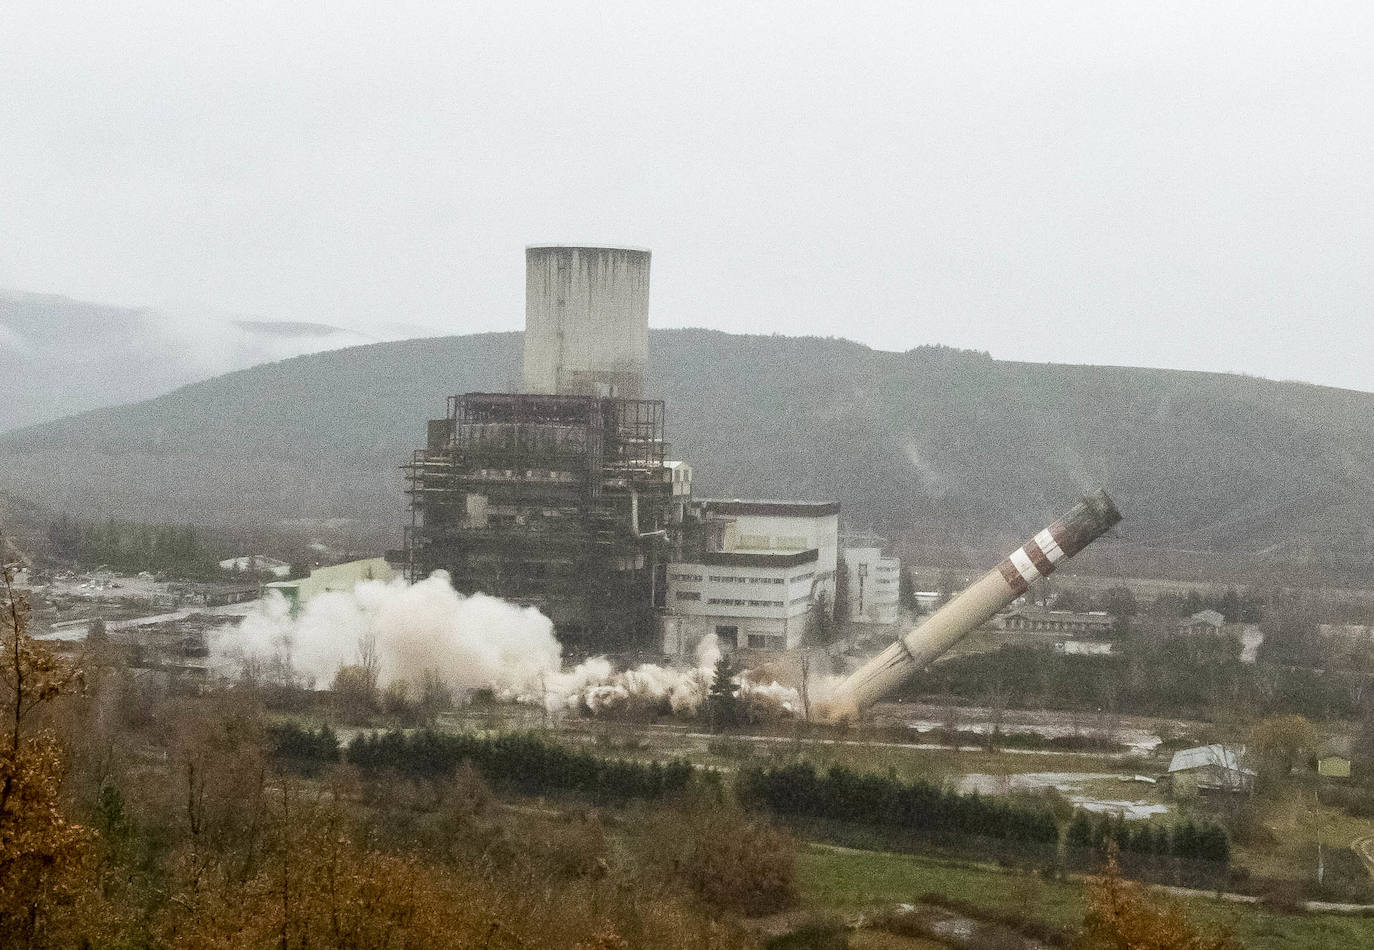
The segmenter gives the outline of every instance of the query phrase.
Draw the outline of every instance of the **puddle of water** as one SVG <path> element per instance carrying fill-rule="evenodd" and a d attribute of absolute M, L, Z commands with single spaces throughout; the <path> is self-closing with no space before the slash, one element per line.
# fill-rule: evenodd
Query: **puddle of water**
<path fill-rule="evenodd" d="M 1162 741 L 1160 736 L 1144 728 L 1120 727 L 1110 730 L 1084 726 L 1076 723 L 1009 722 L 1004 720 L 999 727 L 1002 733 L 1031 733 L 1047 739 L 1061 738 L 1078 735 L 1108 738 L 1125 746 L 1134 752 L 1141 754 L 1152 752 Z M 974 719 L 966 720 L 960 719 L 955 724 L 957 729 L 985 736 L 993 731 L 993 724 L 989 721 Z M 944 729 L 948 723 L 925 719 L 904 720 L 907 727 L 927 731 Z"/>
<path fill-rule="evenodd" d="M 954 789 L 963 793 L 977 792 L 984 795 L 1005 795 L 1013 791 L 1032 791 L 1051 787 L 1063 794 L 1075 806 L 1091 812 L 1110 814 L 1120 813 L 1129 819 L 1140 819 L 1169 813 L 1169 806 L 1159 803 L 1140 801 L 1101 799 L 1082 794 L 1082 785 L 1087 782 L 1102 780 L 1125 780 L 1130 777 L 1109 773 L 1086 773 L 1049 772 L 1045 773 L 1021 773 L 1009 775 L 993 775 L 985 773 L 970 773 L 959 777 L 953 784 Z"/>
<path fill-rule="evenodd" d="M 983 773 L 971 773 L 961 776 L 955 784 L 957 790 L 963 792 L 977 791 L 981 794 L 1005 794 L 1010 791 L 1052 788 L 1065 793 L 1076 792 L 1084 782 L 1115 779 L 1122 777 L 1114 773 L 1091 773 L 1047 772 L 1043 773 L 1020 773 L 1008 775 L 995 775 Z"/>
<path fill-rule="evenodd" d="M 1169 806 L 1158 803 L 1154 803 L 1089 799 L 1081 796 L 1069 795 L 1069 800 L 1076 806 L 1091 812 L 1106 814 L 1121 814 L 1127 819 L 1142 819 L 1169 813 Z"/>
<path fill-rule="evenodd" d="M 937 921 L 931 923 L 931 930 L 940 936 L 949 939 L 961 941 L 968 941 L 972 939 L 976 930 L 976 925 L 971 919 L 960 917 L 950 917 L 945 919 Z"/>

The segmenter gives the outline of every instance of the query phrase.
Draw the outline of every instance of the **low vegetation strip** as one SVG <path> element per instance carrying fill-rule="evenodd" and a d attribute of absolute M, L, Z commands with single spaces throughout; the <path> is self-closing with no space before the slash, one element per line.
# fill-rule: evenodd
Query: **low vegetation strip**
<path fill-rule="evenodd" d="M 389 770 L 412 778 L 441 779 L 453 775 L 464 762 L 470 763 L 490 781 L 527 794 L 576 793 L 600 802 L 623 802 L 632 799 L 658 799 L 689 786 L 697 772 L 686 760 L 638 762 L 607 758 L 553 743 L 533 734 L 519 733 L 485 736 L 424 731 L 407 734 L 402 732 L 360 733 L 343 749 L 327 726 L 313 732 L 287 724 L 273 728 L 273 747 L 277 754 L 307 770 L 343 759 L 368 774 Z"/>
<path fill-rule="evenodd" d="M 1118 711 L 1124 714 L 1202 719 L 1212 716 L 1217 696 L 1235 696 L 1249 715 L 1299 714 L 1315 719 L 1338 717 L 1361 719 L 1367 714 L 1367 679 L 1329 675 L 1291 662 L 1298 657 L 1273 657 L 1281 663 L 1242 663 L 1240 640 L 1227 636 L 1201 641 L 1193 637 L 1170 635 L 1157 641 L 1134 633 L 1119 636 L 1119 656 L 1066 655 L 1032 646 L 1007 644 L 992 652 L 959 656 L 917 673 L 895 698 L 918 701 L 929 698 L 973 702 L 986 693 L 988 683 L 1007 683 L 1009 708 L 1095 711 L 1106 691 L 1112 689 Z M 1291 638 L 1317 641 L 1315 623 Z M 1150 677 L 1132 677 L 1131 669 L 1150 669 Z"/>
<path fill-rule="evenodd" d="M 1059 827 L 1050 809 L 982 797 L 976 793 L 962 794 L 925 782 L 904 782 L 891 775 L 861 774 L 836 765 L 820 775 L 810 764 L 800 763 L 777 768 L 747 768 L 739 772 L 737 789 L 742 802 L 765 807 L 779 816 L 818 818 L 916 829 L 933 836 L 961 835 L 1049 844 L 1059 841 Z"/>
<path fill-rule="evenodd" d="M 1080 926 L 1086 913 L 1086 883 L 1048 879 L 1034 875 L 1010 874 L 999 869 L 908 854 L 851 851 L 812 844 L 801 851 L 798 864 L 801 903 L 818 912 L 850 914 L 916 901 L 931 902 L 939 895 L 955 898 L 994 920 L 1004 915 L 1023 914 L 1060 931 L 1071 932 Z M 1247 950 L 1326 950 L 1374 946 L 1374 917 L 1311 913 L 1284 913 L 1249 905 L 1186 897 L 1182 903 L 1200 925 L 1229 930 Z"/>

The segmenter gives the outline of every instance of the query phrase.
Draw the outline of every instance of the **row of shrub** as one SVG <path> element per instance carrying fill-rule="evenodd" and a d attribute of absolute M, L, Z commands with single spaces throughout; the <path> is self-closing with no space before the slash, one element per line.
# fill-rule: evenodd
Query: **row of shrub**
<path fill-rule="evenodd" d="M 468 761 L 490 781 L 527 794 L 576 793 L 600 802 L 658 798 L 687 788 L 696 770 L 685 760 L 642 762 L 605 757 L 552 742 L 533 733 L 511 733 L 492 736 L 423 732 L 360 733 L 343 749 L 329 726 L 307 731 L 291 723 L 271 727 L 273 753 L 306 772 L 343 759 L 369 775 L 387 771 L 419 779 L 443 779 Z M 905 782 L 890 774 L 858 773 L 836 764 L 823 773 L 807 763 L 774 767 L 744 767 L 737 773 L 736 790 L 740 802 L 789 818 L 806 818 L 897 828 L 931 838 L 979 838 L 1057 847 L 1060 835 L 1058 822 L 1049 807 L 971 793 L 963 794 L 926 782 Z M 1230 846 L 1226 830 L 1216 823 L 1187 820 L 1169 827 L 1078 810 L 1068 825 L 1065 842 L 1071 853 L 1103 855 L 1114 841 L 1124 860 L 1134 856 L 1229 864 Z"/>
<path fill-rule="evenodd" d="M 742 802 L 766 808 L 783 817 L 803 817 L 914 828 L 932 836 L 975 836 L 1019 841 L 1058 842 L 1060 829 L 1050 809 L 972 794 L 962 794 L 925 782 L 905 782 L 891 775 L 860 774 L 836 765 L 821 775 L 809 764 L 800 763 L 774 768 L 746 768 L 739 773 L 736 789 Z"/>
<path fill-rule="evenodd" d="M 440 779 L 453 775 L 462 763 L 469 762 L 489 781 L 528 794 L 576 793 L 600 802 L 622 802 L 633 798 L 656 799 L 683 789 L 693 780 L 694 768 L 687 760 L 640 762 L 612 759 L 553 743 L 534 734 L 516 733 L 487 736 L 426 732 L 359 733 L 342 751 L 334 733 L 326 726 L 312 732 L 290 724 L 272 729 L 273 751 L 302 770 L 309 771 L 342 759 L 369 775 L 387 771 L 413 778 Z"/>
<path fill-rule="evenodd" d="M 1066 833 L 1066 844 L 1071 848 L 1089 849 L 1099 854 L 1106 854 L 1108 843 L 1114 841 L 1121 854 L 1148 855 L 1179 858 L 1184 860 L 1229 863 L 1230 855 L 1229 837 L 1223 827 L 1213 822 L 1196 823 L 1189 819 L 1169 827 L 1143 821 L 1127 821 L 1121 816 L 1096 815 L 1080 809 L 1075 811 Z"/>
<path fill-rule="evenodd" d="M 334 730 L 327 724 L 316 730 L 306 730 L 292 722 L 272 724 L 267 730 L 272 753 L 302 771 L 313 772 L 325 765 L 338 762 L 340 758 L 340 743 Z"/>
<path fill-rule="evenodd" d="M 897 741 L 921 743 L 936 742 L 942 744 L 985 748 L 1016 749 L 1050 749 L 1076 751 L 1114 752 L 1123 751 L 1126 747 L 1121 743 L 1103 735 L 1088 733 L 1048 736 L 1026 731 L 1016 732 L 1002 732 L 999 728 L 987 733 L 965 729 L 936 727 L 928 729 L 903 728 L 888 731 L 888 737 Z"/>

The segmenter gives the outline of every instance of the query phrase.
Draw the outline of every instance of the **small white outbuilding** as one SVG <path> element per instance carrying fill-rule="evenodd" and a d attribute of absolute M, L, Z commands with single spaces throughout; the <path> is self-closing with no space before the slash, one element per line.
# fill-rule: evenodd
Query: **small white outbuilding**
<path fill-rule="evenodd" d="M 1234 748 L 1217 743 L 1178 751 L 1174 753 L 1169 768 L 1169 778 L 1174 790 L 1190 788 L 1200 791 L 1237 792 L 1248 792 L 1252 787 L 1256 772 L 1243 766 L 1245 747 Z"/>

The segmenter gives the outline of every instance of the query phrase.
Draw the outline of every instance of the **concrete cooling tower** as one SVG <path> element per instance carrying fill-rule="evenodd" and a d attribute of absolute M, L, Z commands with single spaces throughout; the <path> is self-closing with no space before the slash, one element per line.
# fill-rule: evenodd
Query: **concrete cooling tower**
<path fill-rule="evenodd" d="M 632 399 L 642 398 L 647 360 L 650 251 L 641 249 L 585 246 L 539 245 L 526 247 L 527 279 L 524 348 L 524 389 L 525 393 L 599 396 Z"/>

